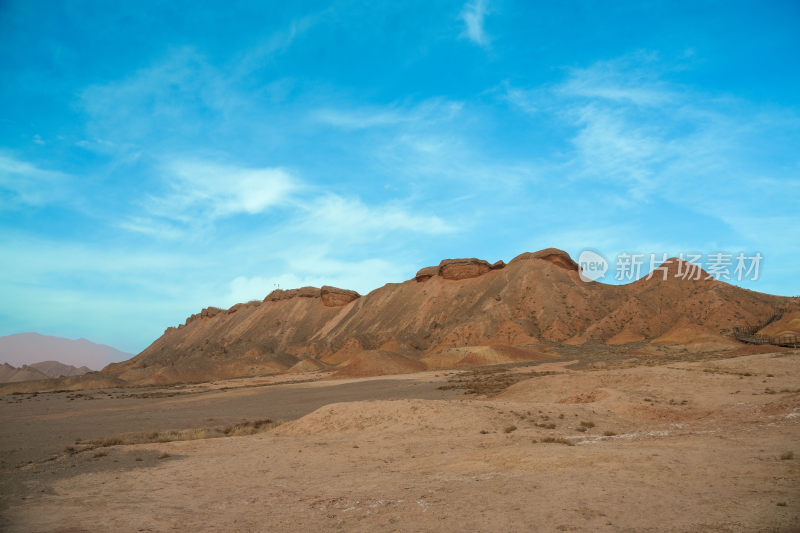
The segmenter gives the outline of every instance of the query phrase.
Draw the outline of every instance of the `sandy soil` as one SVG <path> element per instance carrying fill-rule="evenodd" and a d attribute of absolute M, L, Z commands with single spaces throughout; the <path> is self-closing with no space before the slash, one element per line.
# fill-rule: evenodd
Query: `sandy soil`
<path fill-rule="evenodd" d="M 800 352 L 785 352 L 721 359 L 609 370 L 569 370 L 564 363 L 547 363 L 546 373 L 518 382 L 494 397 L 380 400 L 330 404 L 268 432 L 250 436 L 106 448 L 107 455 L 95 457 L 89 452 L 57 461 L 51 474 L 24 479 L 24 494 L 5 509 L 7 531 L 390 531 L 799 531 L 800 522 Z"/>
<path fill-rule="evenodd" d="M 54 463 L 51 459 L 63 456 L 68 446 L 76 446 L 76 442 L 134 433 L 222 426 L 266 418 L 278 421 L 294 420 L 332 402 L 410 398 L 438 399 L 458 395 L 458 391 L 439 391 L 444 374 L 439 377 L 424 374 L 415 379 L 410 376 L 386 377 L 357 381 L 351 380 L 276 384 L 269 386 L 257 386 L 259 380 L 243 381 L 237 389 L 218 388 L 218 383 L 202 386 L 105 390 L 0 396 L 0 506 L 9 492 L 6 481 L 21 477 L 26 479 L 52 475 L 48 470 Z M 30 464 L 34 466 L 41 464 L 41 468 L 22 470 L 18 467 Z"/>

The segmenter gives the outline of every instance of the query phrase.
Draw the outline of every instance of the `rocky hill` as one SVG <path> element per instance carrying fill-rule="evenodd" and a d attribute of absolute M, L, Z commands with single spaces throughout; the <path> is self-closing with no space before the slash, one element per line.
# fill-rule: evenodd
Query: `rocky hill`
<path fill-rule="evenodd" d="M 106 367 L 103 372 L 133 384 L 149 384 L 194 381 L 285 371 L 336 369 L 341 375 L 364 375 L 509 362 L 543 357 L 542 350 L 555 343 L 565 345 L 642 343 L 728 345 L 734 342 L 726 334 L 735 325 L 761 323 L 779 307 L 798 305 L 788 298 L 754 292 L 711 279 L 685 279 L 675 276 L 687 266 L 675 258 L 664 265 L 667 279 L 659 275 L 621 286 L 581 281 L 578 266 L 563 250 L 548 249 L 519 255 L 507 264 L 476 259 L 449 259 L 420 270 L 415 277 L 402 283 L 390 283 L 363 296 L 351 291 L 330 287 L 272 291 L 264 300 L 234 305 L 229 309 L 208 308 L 188 318 L 182 326 L 168 328 L 163 335 L 135 358 Z"/>
<path fill-rule="evenodd" d="M 4 362 L 0 367 L 0 383 L 14 383 L 28 381 L 47 379 L 49 377 L 36 369 L 28 366 L 27 365 L 20 368 L 15 367 Z"/>
<path fill-rule="evenodd" d="M 56 361 L 45 361 L 28 365 L 17 368 L 7 363 L 0 364 L 0 383 L 14 383 L 26 381 L 43 380 L 50 378 L 56 378 L 78 376 L 91 372 L 89 368 L 84 366 L 79 368 L 61 363 Z"/>
<path fill-rule="evenodd" d="M 70 339 L 29 332 L 9 335 L 0 337 L 0 363 L 4 362 L 17 367 L 38 364 L 51 361 L 78 368 L 83 367 L 93 370 L 99 370 L 112 362 L 120 361 L 130 358 L 132 354 L 126 353 L 106 345 L 94 343 L 86 339 Z"/>

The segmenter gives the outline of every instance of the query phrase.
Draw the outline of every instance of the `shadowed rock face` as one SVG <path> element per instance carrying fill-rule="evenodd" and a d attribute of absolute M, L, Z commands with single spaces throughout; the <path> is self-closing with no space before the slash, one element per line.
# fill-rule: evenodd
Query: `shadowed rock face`
<path fill-rule="evenodd" d="M 226 312 L 211 307 L 189 318 L 184 326 L 170 329 L 134 359 L 107 367 L 104 371 L 133 383 L 175 383 L 285 371 L 304 359 L 314 358 L 331 365 L 347 365 L 372 354 L 392 352 L 410 360 L 383 357 L 397 368 L 416 368 L 418 360 L 432 368 L 442 368 L 467 362 L 465 348 L 491 347 L 493 351 L 480 354 L 481 361 L 507 357 L 495 349 L 499 346 L 529 348 L 542 341 L 572 344 L 649 342 L 661 337 L 689 339 L 707 331 L 711 342 L 728 342 L 719 332 L 743 323 L 759 323 L 771 315 L 775 307 L 785 305 L 786 298 L 757 293 L 712 280 L 643 279 L 624 286 L 580 281 L 577 264 L 564 252 L 553 248 L 519 255 L 506 265 L 473 258 L 443 260 L 440 265 L 421 269 L 414 278 L 402 283 L 390 283 L 361 297 L 356 292 L 327 286 L 273 291 L 263 302 L 239 305 Z M 375 366 L 362 362 L 363 368 Z"/>
<path fill-rule="evenodd" d="M 439 272 L 439 266 L 428 266 L 430 267 L 425 267 L 419 270 L 415 277 L 415 281 L 422 282 L 427 280 L 434 276 L 437 276 Z"/>

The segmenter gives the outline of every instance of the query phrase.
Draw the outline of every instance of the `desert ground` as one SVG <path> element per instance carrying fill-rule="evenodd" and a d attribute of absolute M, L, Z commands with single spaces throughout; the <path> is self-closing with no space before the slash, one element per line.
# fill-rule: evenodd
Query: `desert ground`
<path fill-rule="evenodd" d="M 0 408 L 3 431 L 2 529 L 11 531 L 463 531 L 799 531 L 800 522 L 800 351 L 780 350 L 764 353 L 599 369 L 564 360 L 529 364 L 332 381 L 323 379 L 290 383 L 253 379 L 189 386 L 4 396 Z M 140 433 L 241 424 L 267 418 L 270 422 L 248 430 L 199 434 L 172 432 L 192 440 L 131 444 Z"/>

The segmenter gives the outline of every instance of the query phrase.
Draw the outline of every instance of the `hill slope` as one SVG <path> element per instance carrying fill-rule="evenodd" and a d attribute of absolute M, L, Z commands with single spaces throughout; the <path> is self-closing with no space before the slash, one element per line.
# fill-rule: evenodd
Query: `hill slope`
<path fill-rule="evenodd" d="M 535 346 L 539 343 L 621 343 L 639 341 L 674 342 L 727 342 L 721 334 L 735 325 L 762 322 L 778 307 L 790 305 L 791 299 L 758 293 L 713 280 L 678 279 L 673 276 L 684 265 L 673 259 L 667 266 L 668 280 L 655 277 L 620 286 L 581 282 L 577 264 L 564 252 L 553 248 L 517 256 L 508 265 L 473 259 L 444 260 L 439 266 L 423 268 L 412 280 L 386 285 L 362 297 L 353 292 L 329 287 L 274 291 L 265 300 L 236 305 L 228 310 L 210 308 L 190 317 L 182 326 L 167 329 L 163 336 L 133 359 L 107 367 L 104 372 L 136 384 L 196 381 L 288 370 L 302 359 L 313 358 L 344 368 L 353 363 L 352 373 L 361 374 L 376 366 L 367 360 L 371 354 L 399 368 L 418 368 L 417 362 L 429 368 L 510 361 L 542 358 Z M 490 353 L 470 347 L 493 347 Z"/>

